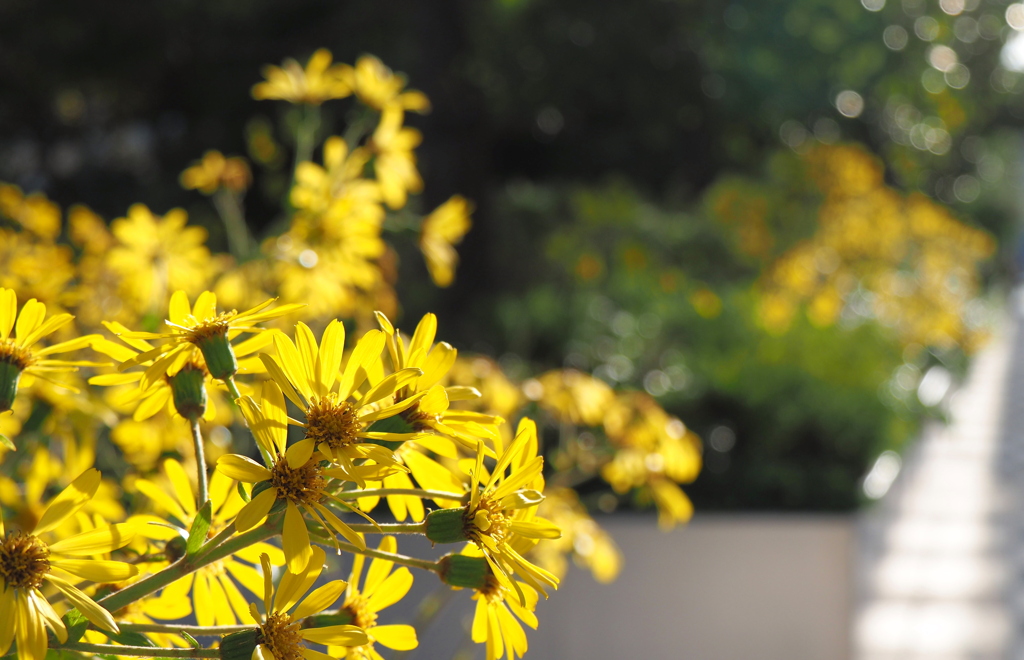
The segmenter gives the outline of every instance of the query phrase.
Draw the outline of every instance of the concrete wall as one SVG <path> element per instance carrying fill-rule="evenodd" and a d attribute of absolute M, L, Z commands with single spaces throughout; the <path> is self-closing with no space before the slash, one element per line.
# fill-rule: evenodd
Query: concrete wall
<path fill-rule="evenodd" d="M 619 516 L 601 519 L 620 545 L 627 560 L 618 581 L 602 586 L 580 570 L 572 571 L 555 597 L 539 605 L 540 630 L 530 632 L 529 660 L 625 658 L 708 660 L 751 659 L 763 660 L 840 659 L 849 657 L 855 529 L 852 517 L 770 516 L 738 515 L 698 515 L 691 524 L 666 535 L 658 531 L 653 519 Z"/>

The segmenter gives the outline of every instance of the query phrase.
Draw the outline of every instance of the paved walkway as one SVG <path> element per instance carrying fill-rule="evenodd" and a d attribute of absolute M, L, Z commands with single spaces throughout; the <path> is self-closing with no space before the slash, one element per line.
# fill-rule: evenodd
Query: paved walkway
<path fill-rule="evenodd" d="M 862 521 L 856 583 L 860 589 L 853 638 L 856 660 L 955 660 L 1024 659 L 1024 516 L 1020 510 L 1024 502 L 1024 322 L 1019 295 L 988 346 L 975 359 L 966 382 L 950 401 L 951 424 L 930 426 L 905 458 L 904 468 L 892 489 Z"/>

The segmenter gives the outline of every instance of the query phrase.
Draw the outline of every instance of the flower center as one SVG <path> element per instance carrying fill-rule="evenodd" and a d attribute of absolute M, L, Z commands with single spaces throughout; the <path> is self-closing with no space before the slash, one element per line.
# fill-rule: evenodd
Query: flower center
<path fill-rule="evenodd" d="M 296 504 L 303 504 L 310 505 L 319 502 L 323 496 L 323 492 L 326 482 L 319 465 L 316 460 L 311 460 L 297 469 L 292 469 L 285 458 L 279 454 L 272 468 L 271 484 L 278 489 L 278 498 L 286 498 Z"/>
<path fill-rule="evenodd" d="M 49 573 L 50 568 L 48 547 L 34 535 L 17 532 L 9 535 L 0 542 L 0 575 L 9 587 L 27 589 L 39 589 L 45 575 Z"/>
<path fill-rule="evenodd" d="M 347 598 L 342 608 L 345 611 L 352 617 L 352 625 L 356 625 L 364 630 L 367 630 L 375 625 L 378 617 L 377 612 L 369 608 L 368 603 L 368 599 L 359 592 L 355 592 Z"/>
<path fill-rule="evenodd" d="M 466 534 L 469 539 L 478 543 L 483 536 L 490 536 L 497 544 L 503 542 L 508 534 L 509 526 L 509 517 L 496 501 L 482 497 L 474 511 L 467 510 L 465 515 L 466 523 Z"/>
<path fill-rule="evenodd" d="M 230 312 L 223 312 L 211 319 L 207 319 L 200 322 L 194 326 L 185 330 L 185 337 L 188 342 L 199 345 L 216 337 L 226 337 L 229 330 L 230 320 L 238 313 L 234 310 Z"/>
<path fill-rule="evenodd" d="M 291 617 L 285 613 L 272 613 L 267 616 L 266 624 L 260 625 L 256 643 L 267 646 L 276 660 L 303 660 L 305 647 L 302 640 L 299 622 L 291 622 Z"/>
<path fill-rule="evenodd" d="M 326 443 L 333 449 L 339 449 L 358 442 L 357 433 L 363 428 L 357 418 L 355 408 L 348 402 L 336 402 L 333 396 L 329 395 L 315 400 L 306 412 L 306 437 L 313 439 L 316 444 Z"/>
<path fill-rule="evenodd" d="M 487 575 L 485 584 L 483 588 L 479 589 L 479 593 L 483 595 L 489 602 L 501 601 L 504 600 L 504 590 L 498 580 L 493 574 Z"/>
<path fill-rule="evenodd" d="M 418 403 L 400 414 L 403 420 L 414 430 L 418 432 L 423 432 L 432 430 L 431 422 L 438 422 L 440 415 L 430 415 L 419 410 Z"/>
<path fill-rule="evenodd" d="M 13 339 L 8 339 L 0 342 L 0 363 L 5 363 L 11 365 L 19 372 L 23 370 L 34 362 L 32 351 L 28 348 L 19 346 L 15 344 Z"/>

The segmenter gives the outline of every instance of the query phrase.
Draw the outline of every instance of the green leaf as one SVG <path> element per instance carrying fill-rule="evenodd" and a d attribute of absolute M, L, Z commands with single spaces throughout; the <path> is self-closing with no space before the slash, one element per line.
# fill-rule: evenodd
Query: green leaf
<path fill-rule="evenodd" d="M 211 524 L 212 512 L 211 502 L 207 501 L 198 511 L 190 529 L 186 547 L 186 556 L 191 557 L 195 555 L 205 543 L 207 539 L 207 535 Z"/>
<path fill-rule="evenodd" d="M 183 629 L 179 634 L 191 647 L 197 649 L 201 648 L 201 646 L 197 640 Z"/>
<path fill-rule="evenodd" d="M 77 608 L 73 608 L 62 617 L 68 634 L 68 641 L 73 643 L 79 641 L 83 635 L 88 625 L 88 621 Z"/>
<path fill-rule="evenodd" d="M 0 433 L 0 445 L 1 445 L 11 451 L 15 451 L 16 447 L 12 441 L 4 435 Z"/>
<path fill-rule="evenodd" d="M 395 415 L 390 417 L 384 418 L 376 421 L 366 430 L 374 432 L 407 433 L 414 433 L 415 429 L 400 415 Z"/>
<path fill-rule="evenodd" d="M 236 482 L 236 489 L 238 493 L 242 500 L 248 503 L 252 499 L 246 491 L 241 482 Z"/>

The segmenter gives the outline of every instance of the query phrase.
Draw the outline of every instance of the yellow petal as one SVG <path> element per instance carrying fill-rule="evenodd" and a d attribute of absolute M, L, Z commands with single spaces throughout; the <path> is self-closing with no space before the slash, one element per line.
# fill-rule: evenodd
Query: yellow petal
<path fill-rule="evenodd" d="M 412 626 L 408 625 L 387 625 L 374 627 L 369 631 L 376 642 L 390 649 L 401 651 L 411 650 L 417 647 L 418 643 L 416 632 Z"/>
<path fill-rule="evenodd" d="M 315 448 L 315 441 L 311 438 L 305 438 L 288 448 L 286 455 L 286 459 L 288 464 L 291 469 L 295 470 L 306 464 L 309 460 Z"/>
<path fill-rule="evenodd" d="M 130 523 L 119 523 L 83 532 L 49 545 L 49 549 L 52 554 L 64 554 L 78 556 L 105 553 L 123 547 L 131 542 L 135 535 L 135 526 Z"/>
<path fill-rule="evenodd" d="M 6 288 L 0 288 L 0 341 L 8 339 L 11 331 L 14 326 L 17 313 L 17 299 L 14 290 Z M 13 619 L 11 624 L 13 627 Z"/>
<path fill-rule="evenodd" d="M 191 482 L 189 477 L 180 463 L 173 459 L 166 459 L 163 465 L 165 472 L 171 483 L 176 497 L 186 512 L 191 515 L 196 513 L 195 498 L 193 494 Z"/>
<path fill-rule="evenodd" d="M 295 341 L 302 371 L 313 392 L 318 396 L 323 396 L 326 392 L 323 387 L 317 371 L 318 346 L 313 333 L 305 323 L 301 322 L 296 324 Z"/>
<path fill-rule="evenodd" d="M 195 575 L 192 593 L 194 604 L 194 609 L 198 625 L 203 626 L 212 626 L 215 622 L 215 610 L 213 601 L 210 590 L 210 586 L 207 574 L 200 572 Z"/>
<path fill-rule="evenodd" d="M 247 457 L 234 454 L 225 454 L 218 458 L 216 469 L 229 478 L 248 483 L 254 483 L 269 480 L 272 475 L 270 470 Z"/>
<path fill-rule="evenodd" d="M 24 346 L 22 339 L 26 337 L 39 326 L 45 315 L 45 305 L 33 298 L 26 302 L 23 306 L 16 322 L 15 332 L 16 344 Z"/>
<path fill-rule="evenodd" d="M 37 534 L 52 530 L 92 499 L 99 487 L 101 479 L 101 473 L 94 468 L 90 468 L 77 478 L 50 502 L 35 528 L 34 533 Z"/>
<path fill-rule="evenodd" d="M 193 307 L 193 316 L 200 321 L 213 318 L 217 316 L 216 307 L 216 296 L 213 292 L 207 291 L 203 291 L 198 297 Z"/>
<path fill-rule="evenodd" d="M 371 562 L 363 587 L 363 594 L 368 597 L 372 595 L 378 586 L 386 579 L 394 565 L 393 561 L 381 558 L 374 558 Z M 383 537 L 378 547 L 380 551 L 388 553 L 395 553 L 397 549 L 397 541 L 395 537 L 389 535 Z"/>
<path fill-rule="evenodd" d="M 29 601 L 29 594 L 19 589 L 16 593 L 17 613 L 16 634 L 19 659 L 34 660 L 44 660 L 47 649 L 47 640 L 44 622 L 36 610 Z"/>
<path fill-rule="evenodd" d="M 334 604 L 346 589 L 347 583 L 341 580 L 334 580 L 314 590 L 299 604 L 291 615 L 292 620 L 299 620 L 305 617 L 321 612 Z"/>
<path fill-rule="evenodd" d="M 274 343 L 280 362 L 280 366 L 287 377 L 287 381 L 309 402 L 312 398 L 313 392 L 306 377 L 302 359 L 296 347 L 288 337 L 282 333 L 274 333 Z M 270 364 L 267 364 L 269 371 L 273 376 L 274 372 L 270 370 Z M 278 382 L 284 388 L 284 383 Z"/>
<path fill-rule="evenodd" d="M 339 375 L 341 361 L 343 357 L 346 334 L 344 324 L 336 319 L 331 321 L 324 331 L 321 339 L 319 356 L 320 364 L 320 376 L 326 391 L 330 391 Z"/>
<path fill-rule="evenodd" d="M 191 307 L 187 295 L 184 291 L 178 290 L 173 293 L 169 302 L 169 321 L 174 324 L 180 326 L 185 324 L 188 316 L 192 314 Z"/>
<path fill-rule="evenodd" d="M 46 579 L 65 595 L 70 603 L 74 606 L 91 622 L 101 629 L 115 633 L 119 632 L 117 625 L 109 612 L 95 602 L 88 596 L 70 583 L 52 574 L 47 574 Z"/>
<path fill-rule="evenodd" d="M 49 563 L 78 577 L 95 582 L 102 583 L 118 582 L 133 577 L 139 573 L 138 567 L 125 562 L 95 559 L 86 559 L 51 558 Z"/>
<path fill-rule="evenodd" d="M 235 521 L 235 527 L 238 532 L 244 532 L 254 527 L 265 519 L 277 498 L 278 493 L 277 488 L 271 487 L 261 492 L 257 495 L 239 511 Z"/>
<path fill-rule="evenodd" d="M 338 386 L 338 394 L 341 399 L 347 399 L 363 382 L 367 376 L 367 366 L 374 361 L 380 360 L 385 341 L 385 334 L 378 330 L 371 330 L 366 333 L 357 343 L 349 357 L 343 374 Z"/>
<path fill-rule="evenodd" d="M 306 566 L 297 573 L 286 570 L 280 581 L 273 605 L 273 612 L 287 612 L 309 589 L 319 576 L 322 571 L 325 558 L 324 550 L 318 546 L 312 546 L 312 555 Z"/>
<path fill-rule="evenodd" d="M 363 646 L 369 642 L 367 635 L 361 628 L 351 625 L 337 625 L 318 628 L 310 628 L 300 631 L 303 639 L 319 644 L 349 647 L 356 646 Z"/>
<path fill-rule="evenodd" d="M 6 588 L 0 591 L 0 655 L 6 655 L 14 638 L 15 630 L 15 624 L 17 620 L 15 590 Z M 3 314 L 5 301 L 3 296 L 9 289 L 0 289 L 0 318 Z"/>
<path fill-rule="evenodd" d="M 289 571 L 297 573 L 305 568 L 312 555 L 312 549 L 310 545 L 308 533 L 302 514 L 296 505 L 289 501 L 286 507 L 282 537 L 283 550 L 287 559 Z"/>
<path fill-rule="evenodd" d="M 429 313 L 424 315 L 414 332 L 409 349 L 409 364 L 415 365 L 419 365 L 433 344 L 436 335 L 437 325 L 437 320 L 436 315 Z"/>
<path fill-rule="evenodd" d="M 423 373 L 416 386 L 418 390 L 426 390 L 438 383 L 448 372 L 454 364 L 457 356 L 457 351 L 452 346 L 445 342 L 440 342 L 432 348 L 421 366 Z"/>
<path fill-rule="evenodd" d="M 178 522 L 184 525 L 188 522 L 188 516 L 177 501 L 156 484 L 144 479 L 139 479 L 134 483 L 139 492 L 148 497 L 165 513 L 169 514 L 178 520 Z"/>
<path fill-rule="evenodd" d="M 367 606 L 372 611 L 378 612 L 401 600 L 408 592 L 413 582 L 413 577 L 409 569 L 403 566 L 396 570 L 378 586 L 368 600 Z"/>
<path fill-rule="evenodd" d="M 289 378 L 281 365 L 276 361 L 274 357 L 264 353 L 260 353 L 259 358 L 263 363 L 271 377 L 280 387 L 284 395 L 302 410 L 306 410 L 306 405 L 291 384 Z"/>

